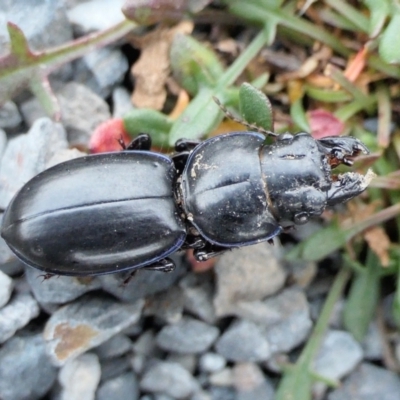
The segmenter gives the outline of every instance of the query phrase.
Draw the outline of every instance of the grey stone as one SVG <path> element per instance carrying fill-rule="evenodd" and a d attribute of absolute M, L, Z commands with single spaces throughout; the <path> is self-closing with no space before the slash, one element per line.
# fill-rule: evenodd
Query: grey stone
<path fill-rule="evenodd" d="M 123 80 L 125 74 L 129 67 L 127 60 L 120 50 L 107 47 L 98 49 L 89 53 L 75 62 L 75 68 L 74 79 L 78 82 L 82 83 L 102 98 L 108 97 L 111 93 L 113 88 Z"/>
<path fill-rule="evenodd" d="M 47 322 L 44 331 L 44 336 L 47 343 L 47 349 L 55 365 L 63 365 L 69 360 L 76 357 L 89 349 L 96 347 L 139 319 L 143 302 L 139 301 L 133 304 L 122 304 L 111 298 L 104 296 L 87 294 L 74 302 L 62 307 L 53 314 Z"/>
<path fill-rule="evenodd" d="M 49 168 L 60 163 L 72 160 L 87 155 L 86 153 L 82 152 L 75 148 L 71 149 L 67 149 L 61 150 L 54 154 L 50 159 L 46 165 L 47 168 Z"/>
<path fill-rule="evenodd" d="M 382 360 L 384 352 L 382 335 L 377 325 L 376 321 L 372 321 L 369 326 L 367 333 L 362 343 L 362 346 L 364 354 L 364 358 L 368 360 Z"/>
<path fill-rule="evenodd" d="M 209 382 L 211 385 L 218 386 L 232 386 L 233 384 L 233 372 L 231 368 L 230 367 L 226 367 L 221 370 L 210 374 L 209 378 Z"/>
<path fill-rule="evenodd" d="M 41 303 L 64 304 L 77 298 L 86 292 L 97 289 L 101 287 L 99 280 L 94 277 L 83 277 L 61 276 L 54 276 L 48 279 L 43 279 L 44 272 L 30 267 L 26 267 L 25 270 L 26 276 L 35 298 Z"/>
<path fill-rule="evenodd" d="M 123 374 L 128 371 L 131 371 L 131 366 L 130 357 L 126 355 L 120 357 L 109 359 L 101 361 L 101 382 L 106 381 L 117 377 Z"/>
<path fill-rule="evenodd" d="M 353 371 L 363 358 L 363 354 L 361 346 L 352 336 L 350 333 L 343 331 L 329 330 L 326 335 L 315 359 L 313 369 L 317 374 L 332 380 L 339 380 Z M 313 392 L 320 398 L 326 390 L 326 385 L 321 382 L 317 382 L 314 386 Z"/>
<path fill-rule="evenodd" d="M 221 336 L 215 345 L 216 351 L 228 360 L 240 362 L 241 361 L 266 361 L 271 355 L 271 349 L 267 339 L 261 329 L 257 325 L 250 321 L 244 320 L 240 320 L 234 322 Z"/>
<path fill-rule="evenodd" d="M 188 354 L 170 353 L 166 359 L 166 361 L 180 364 L 183 367 L 189 372 L 192 374 L 194 373 L 196 368 L 197 362 L 197 356 L 193 354 Z"/>
<path fill-rule="evenodd" d="M 191 314 L 208 323 L 212 324 L 216 321 L 216 317 L 213 302 L 214 289 L 210 274 L 190 274 L 181 280 L 179 284 L 183 291 L 184 305 L 185 310 Z M 205 277 L 210 276 L 206 280 L 199 277 Z"/>
<path fill-rule="evenodd" d="M 137 400 L 139 397 L 139 387 L 137 379 L 134 373 L 128 372 L 124 374 L 108 380 L 102 383 L 97 391 L 96 400 L 109 400 L 114 398 L 124 400 Z"/>
<path fill-rule="evenodd" d="M 71 145 L 82 145 L 86 146 L 92 133 L 97 126 L 111 117 L 108 105 L 104 100 L 84 85 L 74 82 L 70 82 L 61 89 L 56 94 L 60 104 L 63 124 L 68 134 L 68 140 Z"/>
<path fill-rule="evenodd" d="M 73 25 L 75 30 L 78 34 L 88 33 L 94 31 L 107 29 L 124 20 L 124 16 L 121 11 L 122 5 L 124 4 L 124 0 L 94 0 L 88 1 L 77 4 L 71 7 L 67 13 L 69 20 Z"/>
<path fill-rule="evenodd" d="M 21 116 L 17 107 L 15 103 L 11 101 L 6 101 L 0 108 L 0 128 L 5 129 L 12 129 L 16 128 L 21 124 L 22 120 Z M 0 153 L 1 155 L 1 150 Z"/>
<path fill-rule="evenodd" d="M 398 400 L 400 397 L 400 377 L 395 373 L 373 365 L 368 363 L 362 363 L 349 377 L 345 379 L 341 387 L 328 394 L 328 400 Z"/>
<path fill-rule="evenodd" d="M 233 370 L 234 386 L 236 390 L 236 400 L 275 400 L 275 395 L 272 383 L 263 373 L 259 366 L 253 363 L 239 363 L 234 366 Z"/>
<path fill-rule="evenodd" d="M 230 387 L 225 387 L 211 386 L 209 389 L 210 394 L 212 400 L 236 400 L 236 393 L 234 389 Z"/>
<path fill-rule="evenodd" d="M 197 384 L 192 375 L 184 368 L 178 364 L 170 362 L 159 362 L 147 371 L 143 376 L 140 382 L 141 389 L 152 393 L 162 393 L 177 399 L 183 399 L 191 395 L 195 391 Z"/>
<path fill-rule="evenodd" d="M 9 43 L 9 36 L 6 27 L 6 21 L 13 22 L 22 30 L 28 41 L 29 45 L 32 50 L 42 50 L 65 43 L 73 38 L 72 29 L 68 20 L 63 2 L 56 0 L 37 0 L 34 2 L 26 2 L 26 0 L 4 0 L 0 2 L 0 13 L 3 12 L 3 18 L 0 19 L 0 49 L 8 48 L 1 46 L 3 44 Z M 65 78 L 69 77 L 72 70 L 70 65 L 68 64 L 62 67 L 62 71 L 57 74 Z M 29 7 L 29 11 L 27 15 L 27 7 Z"/>
<path fill-rule="evenodd" d="M 0 350 L 0 398 L 3 400 L 33 400 L 41 398 L 47 393 L 53 384 L 56 378 L 56 368 L 51 365 L 50 361 L 45 352 L 45 345 L 41 334 L 22 334 L 22 332 L 6 342 Z"/>
<path fill-rule="evenodd" d="M 59 373 L 58 380 L 62 387 L 60 400 L 82 400 L 80 399 L 90 400 L 95 399 L 95 394 L 100 380 L 101 372 L 99 360 L 95 354 L 89 353 L 81 355 L 74 359 L 69 361 L 60 369 Z"/>
<path fill-rule="evenodd" d="M 207 352 L 207 353 L 202 354 L 199 359 L 199 367 L 201 371 L 209 373 L 213 373 L 221 370 L 226 366 L 226 362 L 225 358 L 220 355 L 216 353 L 211 352 Z"/>
<path fill-rule="evenodd" d="M 116 87 L 112 92 L 113 118 L 121 118 L 127 114 L 130 111 L 134 109 L 133 105 L 131 101 L 131 96 L 127 89 L 123 87 Z"/>
<path fill-rule="evenodd" d="M 100 360 L 104 360 L 121 356 L 128 352 L 132 349 L 132 343 L 130 339 L 125 335 L 120 333 L 112 337 L 101 345 L 94 349 L 95 352 L 98 356 Z"/>
<path fill-rule="evenodd" d="M 156 339 L 159 347 L 167 351 L 170 351 L 187 354 L 194 354 L 203 352 L 211 346 L 217 338 L 219 334 L 218 328 L 188 317 L 186 317 L 176 324 L 167 326 L 166 326 L 159 332 Z"/>
<path fill-rule="evenodd" d="M 6 147 L 7 143 L 7 136 L 4 130 L 2 129 L 0 129 L 0 161 L 2 157 Z M 1 109 L 0 111 L 1 113 Z"/>
<path fill-rule="evenodd" d="M 260 243 L 259 245 L 246 247 L 228 252 L 222 255 L 216 264 L 215 269 L 217 277 L 217 294 L 214 300 L 214 303 L 217 316 L 222 316 L 235 314 L 237 303 L 243 301 L 253 301 L 260 300 L 276 292 L 283 287 L 286 277 L 286 273 L 279 260 L 275 249 L 270 245 L 266 243 Z"/>
<path fill-rule="evenodd" d="M 133 349 L 136 354 L 139 354 L 147 356 L 152 356 L 156 354 L 157 354 L 157 349 L 156 338 L 154 333 L 152 330 L 148 330 L 144 332 L 136 339 L 136 340 L 133 345 Z"/>
<path fill-rule="evenodd" d="M 167 323 L 172 324 L 176 323 L 181 320 L 183 311 L 183 306 L 184 302 L 182 290 L 178 286 L 173 286 L 164 291 L 148 297 L 146 301 L 145 307 L 143 311 L 145 316 L 154 316 Z"/>
<path fill-rule="evenodd" d="M 211 394 L 203 390 L 200 390 L 193 394 L 193 396 L 189 399 L 192 400 L 212 400 Z"/>
<path fill-rule="evenodd" d="M 0 270 L 0 308 L 1 308 L 8 303 L 9 299 L 10 299 L 13 288 L 13 282 L 11 278 Z"/>
<path fill-rule="evenodd" d="M 2 158 L 0 168 L 0 208 L 6 208 L 9 202 L 21 187 L 34 176 L 46 169 L 46 164 L 57 151 L 67 148 L 68 144 L 66 140 L 65 132 L 61 124 L 54 123 L 48 117 L 37 120 L 26 135 L 20 135 L 8 141 L 7 146 Z"/>
<path fill-rule="evenodd" d="M 28 324 L 28 322 L 39 315 L 40 311 L 39 307 L 35 299 L 29 294 L 22 294 L 16 293 L 11 299 L 9 303 L 0 310 L 0 343 L 4 343 L 8 339 L 13 336 L 15 332 Z"/>
<path fill-rule="evenodd" d="M 304 341 L 308 336 L 312 327 L 312 323 L 307 300 L 303 291 L 298 288 L 288 288 L 277 295 L 260 302 L 242 302 L 238 303 L 236 313 L 241 316 L 256 323 L 259 328 L 263 331 L 265 340 L 269 341 L 271 353 L 275 353 L 286 352 L 292 350 Z"/>
<path fill-rule="evenodd" d="M 101 280 L 103 289 L 122 300 L 131 302 L 149 295 L 163 291 L 174 284 L 185 272 L 186 268 L 181 261 L 181 257 L 172 256 L 172 257 L 176 263 L 176 267 L 174 271 L 166 274 L 167 273 L 145 270 L 137 270 L 135 274 L 126 285 L 122 284 L 128 275 L 127 273 L 119 274 L 112 274 L 100 276 L 99 279 Z"/>

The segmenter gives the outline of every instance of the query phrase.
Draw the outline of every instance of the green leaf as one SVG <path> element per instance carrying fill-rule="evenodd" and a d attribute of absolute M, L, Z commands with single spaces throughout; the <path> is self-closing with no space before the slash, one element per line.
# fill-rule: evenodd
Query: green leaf
<path fill-rule="evenodd" d="M 268 131 L 273 129 L 273 116 L 271 103 L 265 94 L 248 83 L 243 83 L 240 88 L 239 95 L 240 112 L 245 121 L 250 124 L 254 124 L 259 127 L 261 127 Z"/>
<path fill-rule="evenodd" d="M 170 119 L 160 112 L 152 109 L 134 109 L 123 116 L 123 120 L 125 129 L 130 136 L 134 137 L 142 133 L 147 133 L 151 136 L 153 144 L 160 147 L 164 147 L 169 145 L 168 139 L 169 133 L 172 127 L 173 123 Z"/>
<path fill-rule="evenodd" d="M 224 98 L 223 94 L 212 88 L 202 88 L 194 99 L 190 103 L 183 113 L 178 118 L 174 123 L 170 132 L 169 145 L 173 146 L 177 140 L 183 138 L 196 140 L 204 137 L 219 125 L 223 118 L 223 114 L 213 99 L 213 96 L 217 96 L 224 103 Z"/>
<path fill-rule="evenodd" d="M 380 32 L 387 18 L 390 13 L 390 4 L 389 0 L 382 0 L 378 1 L 374 0 L 364 0 L 364 3 L 368 8 L 370 12 L 369 23 L 369 36 L 372 38 L 376 37 Z"/>
<path fill-rule="evenodd" d="M 278 390 L 276 394 L 276 400 L 311 400 L 311 387 L 313 379 L 307 367 L 302 364 L 295 365 L 295 367 L 288 369 L 284 376 L 281 380 L 279 384 Z"/>
<path fill-rule="evenodd" d="M 354 337 L 357 341 L 362 341 L 368 329 L 370 323 L 373 317 L 378 303 L 380 279 L 380 270 L 381 266 L 377 257 L 370 249 L 369 251 L 365 271 L 356 273 L 351 285 L 350 291 L 344 306 L 343 315 L 343 322 L 345 327 Z"/>
<path fill-rule="evenodd" d="M 379 49 L 379 53 L 382 59 L 386 62 L 390 64 L 396 64 L 400 63 L 400 48 L 399 43 L 400 21 L 400 13 L 396 13 L 392 18 L 389 23 L 382 35 L 380 40 Z"/>
<path fill-rule="evenodd" d="M 302 98 L 299 98 L 291 105 L 290 110 L 290 114 L 293 121 L 296 125 L 300 129 L 305 132 L 310 132 L 310 128 L 307 117 L 306 113 L 303 106 Z"/>
<path fill-rule="evenodd" d="M 189 36 L 181 34 L 176 34 L 171 46 L 170 55 L 171 68 L 175 78 L 180 84 L 184 88 L 192 95 L 196 95 L 200 88 L 205 87 L 211 87 L 216 85 L 224 72 L 224 69 L 217 56 L 211 49 Z"/>

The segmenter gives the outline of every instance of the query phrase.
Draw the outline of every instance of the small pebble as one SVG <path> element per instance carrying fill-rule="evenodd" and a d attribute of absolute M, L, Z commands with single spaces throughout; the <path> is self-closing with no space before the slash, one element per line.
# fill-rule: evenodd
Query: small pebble
<path fill-rule="evenodd" d="M 200 321 L 187 317 L 185 317 L 176 324 L 163 327 L 156 337 L 157 345 L 164 350 L 190 354 L 200 353 L 207 350 L 212 345 L 219 335 L 219 330 L 215 327 Z"/>
<path fill-rule="evenodd" d="M 107 98 L 111 93 L 113 88 L 123 80 L 125 74 L 129 67 L 127 60 L 120 50 L 116 49 L 113 49 L 109 48 L 100 48 L 90 52 L 83 57 L 77 60 L 75 64 L 75 68 L 74 77 L 75 81 L 79 82 L 98 95 L 103 98 Z"/>
<path fill-rule="evenodd" d="M 221 370 L 225 367 L 226 363 L 226 362 L 225 358 L 218 354 L 216 353 L 209 352 L 202 354 L 199 359 L 199 367 L 201 371 L 209 373 L 213 373 Z"/>
<path fill-rule="evenodd" d="M 112 399 L 129 400 L 135 400 L 139 399 L 139 385 L 136 377 L 133 372 L 128 372 L 103 382 L 98 389 L 96 397 L 96 400 L 108 400 Z"/>
<path fill-rule="evenodd" d="M 55 365 L 63 365 L 69 360 L 74 358 L 92 348 L 96 347 L 138 320 L 141 314 L 141 310 L 143 305 L 143 301 L 139 301 L 133 304 L 123 304 L 107 296 L 86 294 L 75 301 L 61 308 L 54 313 L 47 322 L 44 331 L 44 337 L 47 343 L 47 350 Z"/>
<path fill-rule="evenodd" d="M 183 291 L 184 303 L 184 307 L 186 311 L 204 321 L 205 322 L 212 324 L 216 322 L 215 308 L 213 303 L 214 289 L 212 281 L 212 277 L 208 274 L 200 274 L 206 277 L 206 279 L 201 279 L 198 274 L 189 274 L 181 280 L 179 284 Z"/>
<path fill-rule="evenodd" d="M 86 1 L 76 5 L 70 9 L 67 13 L 69 21 L 73 24 L 76 32 L 80 35 L 94 31 L 99 31 L 107 29 L 124 20 L 124 16 L 121 11 L 121 9 L 124 3 L 124 0 L 93 0 L 89 1 Z"/>
<path fill-rule="evenodd" d="M 21 332 L 6 342 L 0 350 L 0 398 L 3 400 L 34 400 L 42 398 L 49 390 L 52 386 L 56 378 L 56 368 L 51 365 L 50 361 L 45 352 L 45 344 L 41 334 L 33 334 L 21 331 Z"/>
<path fill-rule="evenodd" d="M 250 301 L 261 300 L 270 295 L 276 292 L 283 287 L 286 277 L 286 273 L 278 258 L 276 250 L 270 245 L 266 243 L 261 243 L 255 246 L 250 246 L 224 253 L 216 263 L 215 270 L 217 277 L 217 294 L 214 300 L 214 303 L 217 316 L 223 316 L 235 313 L 237 303 L 243 301 Z"/>
<path fill-rule="evenodd" d="M 130 357 L 124 354 L 123 356 L 115 358 L 105 360 L 101 361 L 101 381 L 105 381 L 119 376 L 123 374 L 128 371 L 132 371 Z"/>
<path fill-rule="evenodd" d="M 328 394 L 327 399 L 330 400 L 399 400 L 400 396 L 400 377 L 395 373 L 368 363 L 362 363 L 349 377 L 345 379 L 341 386 Z"/>
<path fill-rule="evenodd" d="M 104 360 L 113 358 L 121 356 L 129 352 L 132 348 L 132 343 L 130 339 L 125 335 L 120 333 L 114 336 L 94 349 L 95 354 L 96 353 L 100 360 Z"/>
<path fill-rule="evenodd" d="M 154 316 L 167 323 L 172 324 L 179 322 L 181 320 L 183 311 L 184 301 L 182 290 L 178 287 L 174 286 L 164 291 L 148 297 L 145 306 L 144 311 L 144 315 L 148 316 L 150 315 Z"/>
<path fill-rule="evenodd" d="M 238 304 L 236 313 L 242 317 L 252 321 L 264 332 L 265 339 L 270 345 L 270 351 L 273 353 L 282 353 L 287 352 L 293 349 L 303 342 L 308 336 L 312 328 L 312 323 L 308 303 L 304 292 L 300 288 L 292 287 L 284 290 L 279 294 L 260 302 L 242 302 Z"/>
<path fill-rule="evenodd" d="M 234 366 L 233 371 L 233 378 L 234 382 L 233 385 L 236 390 L 236 400 L 275 400 L 275 395 L 273 385 L 271 381 L 266 377 L 258 365 L 251 363 L 239 363 Z"/>
<path fill-rule="evenodd" d="M 125 116 L 130 111 L 134 109 L 133 105 L 131 101 L 131 96 L 127 89 L 123 87 L 116 87 L 112 93 L 112 98 L 113 110 L 112 112 L 113 118 L 121 118 Z"/>
<path fill-rule="evenodd" d="M 315 360 L 313 369 L 317 374 L 332 380 L 339 380 L 353 371 L 363 358 L 363 354 L 361 346 L 352 336 L 350 333 L 343 331 L 331 330 L 327 332 Z M 316 394 L 318 398 L 321 398 L 326 389 L 326 385 L 321 382 L 317 382 L 314 387 L 314 394 Z"/>
<path fill-rule="evenodd" d="M 217 352 L 227 360 L 240 362 L 241 361 L 266 361 L 271 355 L 271 351 L 269 343 L 264 334 L 257 325 L 250 321 L 244 320 L 238 320 L 231 325 L 220 337 L 215 346 Z"/>
<path fill-rule="evenodd" d="M 127 277 L 127 274 L 111 274 L 100 276 L 99 279 L 101 280 L 103 289 L 123 301 L 131 302 L 153 294 L 165 290 L 174 284 L 186 271 L 186 267 L 182 262 L 181 257 L 171 256 L 176 264 L 176 267 L 174 271 L 166 274 L 166 273 L 154 271 L 138 270 L 127 284 L 122 284 Z"/>
<path fill-rule="evenodd" d="M 17 330 L 27 325 L 29 321 L 38 316 L 40 312 L 40 309 L 36 300 L 29 294 L 22 294 L 16 293 L 11 299 L 9 303 L 0 310 L 0 343 L 3 343 L 14 335 Z"/>
<path fill-rule="evenodd" d="M 166 359 L 166 361 L 167 361 L 179 364 L 192 374 L 194 373 L 196 368 L 197 362 L 197 356 L 193 354 L 188 354 L 170 353 Z"/>
<path fill-rule="evenodd" d="M 147 371 L 143 376 L 140 382 L 141 389 L 152 393 L 162 393 L 177 399 L 184 399 L 192 394 L 195 390 L 197 386 L 197 382 L 188 371 L 177 363 L 167 362 L 159 362 Z"/>
<path fill-rule="evenodd" d="M 83 277 L 61 276 L 53 276 L 47 280 L 43 278 L 43 272 L 34 268 L 26 267 L 25 271 L 28 282 L 36 299 L 41 303 L 62 304 L 69 302 L 77 298 L 83 294 L 101 287 L 100 281 L 94 277 Z"/>
<path fill-rule="evenodd" d="M 60 400 L 90 400 L 95 399 L 95 395 L 99 382 L 100 382 L 101 370 L 99 361 L 96 355 L 91 353 L 86 353 L 72 360 L 70 360 L 60 369 L 59 373 L 58 380 L 62 387 Z"/>
<path fill-rule="evenodd" d="M 0 128 L 5 129 L 12 129 L 16 128 L 21 124 L 22 120 L 21 116 L 17 107 L 15 103 L 11 101 L 6 101 L 0 108 Z M 1 155 L 1 149 L 0 152 Z"/>
<path fill-rule="evenodd" d="M 26 135 L 20 135 L 8 141 L 7 145 L 0 164 L 0 208 L 5 209 L 18 190 L 29 180 L 34 176 L 46 169 L 46 164 L 51 157 L 60 150 L 67 148 L 68 144 L 66 140 L 66 136 L 65 131 L 61 124 L 55 123 L 46 117 L 40 119 L 35 122 Z"/>
<path fill-rule="evenodd" d="M 9 299 L 10 299 L 13 288 L 13 282 L 11 278 L 0 270 L 0 308 L 1 308 L 8 303 Z"/>
<path fill-rule="evenodd" d="M 210 384 L 216 386 L 232 386 L 233 384 L 233 373 L 231 368 L 230 367 L 226 367 L 221 370 L 213 373 L 210 375 L 209 380 Z"/>
<path fill-rule="evenodd" d="M 70 82 L 56 93 L 61 108 L 62 116 L 62 121 L 68 135 L 68 140 L 71 145 L 81 145 L 86 146 L 94 130 L 99 124 L 108 120 L 111 116 L 108 104 L 99 96 L 84 85 L 76 82 Z"/>
<path fill-rule="evenodd" d="M 383 346 L 382 332 L 379 329 L 376 321 L 372 321 L 369 326 L 368 330 L 362 344 L 363 351 L 364 355 L 364 359 L 369 360 L 382 360 L 384 351 Z"/>

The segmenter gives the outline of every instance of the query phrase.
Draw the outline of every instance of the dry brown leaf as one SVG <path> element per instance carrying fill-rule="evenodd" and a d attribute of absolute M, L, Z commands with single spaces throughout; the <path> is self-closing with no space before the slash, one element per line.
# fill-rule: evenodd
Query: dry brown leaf
<path fill-rule="evenodd" d="M 190 99 L 188 94 L 185 90 L 181 89 L 179 93 L 177 101 L 174 108 L 168 116 L 172 119 L 177 119 L 182 113 L 189 103 Z"/>
<path fill-rule="evenodd" d="M 369 229 L 364 233 L 364 237 L 372 251 L 377 255 L 380 260 L 382 267 L 388 267 L 390 258 L 388 253 L 391 243 L 386 233 L 382 227 L 375 226 Z"/>
<path fill-rule="evenodd" d="M 172 28 L 161 26 L 148 34 L 140 38 L 136 38 L 133 40 L 135 47 L 139 47 L 142 51 L 139 59 L 132 67 L 131 72 L 135 80 L 135 88 L 132 97 L 132 102 L 136 107 L 145 108 L 152 108 L 158 110 L 162 109 L 167 95 L 165 84 L 170 72 L 169 50 L 174 37 L 176 33 L 190 34 L 193 28 L 193 23 L 189 21 L 185 21 L 180 23 Z"/>

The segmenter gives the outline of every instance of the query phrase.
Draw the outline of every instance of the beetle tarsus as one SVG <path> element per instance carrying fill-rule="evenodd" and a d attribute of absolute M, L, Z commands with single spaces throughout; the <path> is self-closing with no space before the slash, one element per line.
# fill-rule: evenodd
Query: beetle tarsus
<path fill-rule="evenodd" d="M 201 249 L 195 249 L 193 253 L 196 260 L 200 262 L 209 260 L 210 259 L 225 252 L 226 251 L 231 249 L 229 248 L 228 248 L 220 246 L 207 243 L 205 247 Z"/>
<path fill-rule="evenodd" d="M 143 267 L 143 269 L 168 273 L 174 271 L 176 266 L 174 262 L 169 258 L 165 258 L 147 266 Z"/>

